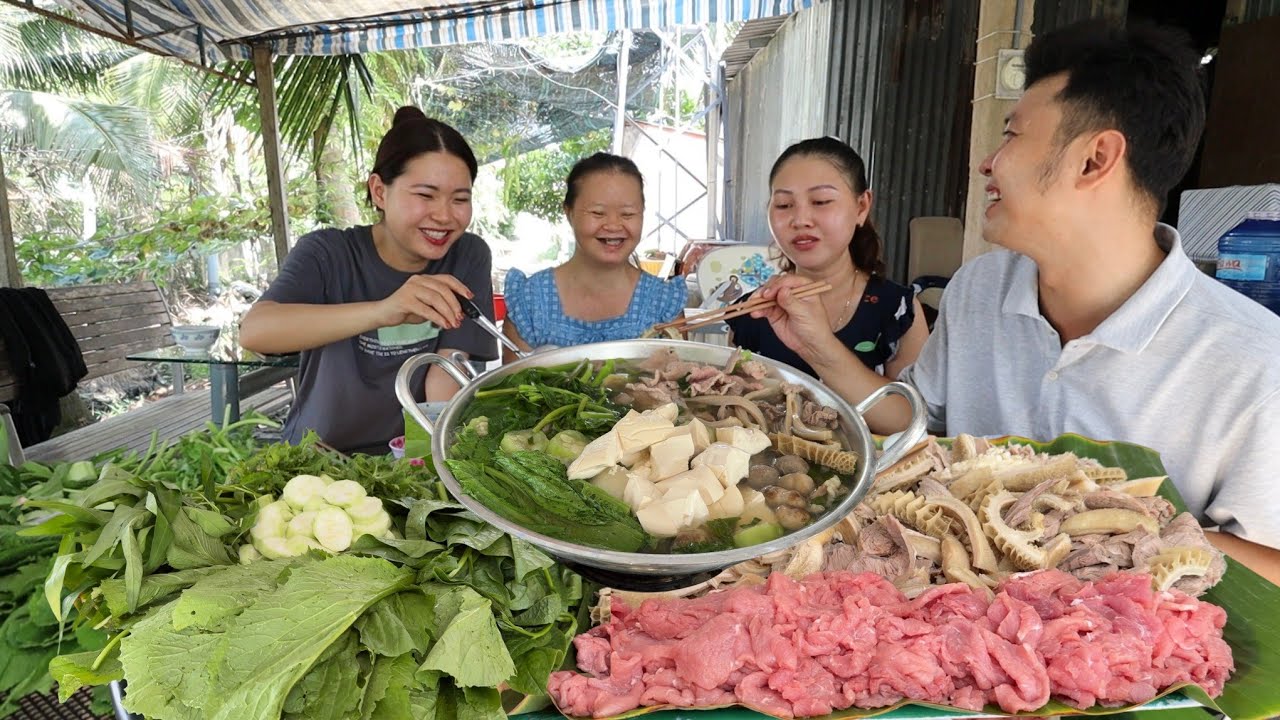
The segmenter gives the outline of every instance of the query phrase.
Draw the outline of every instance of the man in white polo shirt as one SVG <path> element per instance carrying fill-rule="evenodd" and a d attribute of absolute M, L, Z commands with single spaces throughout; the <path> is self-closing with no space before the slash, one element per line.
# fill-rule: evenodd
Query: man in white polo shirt
<path fill-rule="evenodd" d="M 943 433 L 1018 434 L 1047 440 L 1065 432 L 1137 443 L 1157 449 L 1189 508 L 1204 524 L 1222 530 L 1208 535 L 1222 549 L 1277 583 L 1280 579 L 1280 317 L 1199 272 L 1183 252 L 1177 231 L 1157 222 L 1169 192 L 1188 170 L 1206 117 L 1197 56 L 1179 36 L 1150 27 L 1115 28 L 1088 22 L 1039 37 L 1026 52 L 1027 88 L 1008 119 L 1002 145 L 979 166 L 988 182 L 984 237 L 1003 248 L 969 261 L 948 284 L 935 330 L 918 359 L 900 378 L 917 386 L 928 404 L 931 430 Z M 780 308 L 763 314 L 832 389 L 851 400 L 859 400 L 888 381 L 867 370 L 830 336 L 820 301 L 790 297 L 795 278 L 781 278 L 764 293 L 778 296 Z M 904 401 L 882 402 L 867 418 L 873 429 L 887 433 L 905 427 L 909 415 Z"/>

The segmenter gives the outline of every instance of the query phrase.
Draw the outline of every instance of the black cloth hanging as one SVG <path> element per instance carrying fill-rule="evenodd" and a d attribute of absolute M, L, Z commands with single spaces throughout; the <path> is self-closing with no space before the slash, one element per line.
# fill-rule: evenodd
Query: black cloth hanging
<path fill-rule="evenodd" d="M 13 420 L 23 446 L 29 446 L 48 439 L 61 420 L 59 399 L 75 390 L 77 383 L 88 374 L 78 342 L 45 291 L 38 288 L 0 288 L 0 332 L 11 369 L 17 381 L 17 398 L 9 404 Z"/>

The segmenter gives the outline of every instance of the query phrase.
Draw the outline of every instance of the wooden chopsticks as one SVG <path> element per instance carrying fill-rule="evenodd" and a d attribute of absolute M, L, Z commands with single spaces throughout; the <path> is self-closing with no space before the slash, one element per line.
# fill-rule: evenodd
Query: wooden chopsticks
<path fill-rule="evenodd" d="M 759 310 L 769 309 L 777 304 L 774 300 L 753 295 L 748 301 L 731 305 L 709 312 L 654 326 L 654 330 L 659 332 L 670 328 L 682 333 L 741 316 Z M 793 291 L 793 297 L 802 298 L 820 294 L 831 290 L 831 285 L 822 281 L 814 281 L 805 285 L 796 287 Z"/>

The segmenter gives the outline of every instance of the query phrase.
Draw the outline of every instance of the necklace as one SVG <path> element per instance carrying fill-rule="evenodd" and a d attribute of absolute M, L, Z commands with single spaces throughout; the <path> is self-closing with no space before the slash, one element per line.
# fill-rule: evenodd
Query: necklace
<path fill-rule="evenodd" d="M 838 331 L 849 319 L 848 314 L 855 295 L 856 286 L 860 270 L 855 269 L 854 273 L 853 286 L 849 296 L 846 300 L 840 314 L 832 327 L 832 332 Z"/>

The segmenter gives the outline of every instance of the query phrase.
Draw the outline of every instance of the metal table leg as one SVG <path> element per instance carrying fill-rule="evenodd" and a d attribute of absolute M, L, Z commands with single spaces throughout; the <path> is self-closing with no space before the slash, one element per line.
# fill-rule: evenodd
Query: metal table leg
<path fill-rule="evenodd" d="M 211 414 L 214 424 L 222 425 L 225 416 L 229 422 L 235 422 L 240 419 L 238 370 L 236 364 L 224 363 L 215 363 L 210 365 L 211 393 Z"/>

